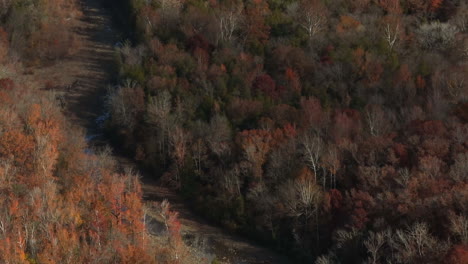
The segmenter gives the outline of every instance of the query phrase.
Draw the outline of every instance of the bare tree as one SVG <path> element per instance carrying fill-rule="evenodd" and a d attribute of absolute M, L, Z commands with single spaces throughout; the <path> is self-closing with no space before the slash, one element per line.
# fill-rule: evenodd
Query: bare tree
<path fill-rule="evenodd" d="M 379 260 L 381 256 L 379 252 L 385 243 L 386 241 L 387 233 L 381 232 L 375 233 L 371 231 L 368 238 L 364 243 L 364 244 L 368 251 L 370 255 L 369 263 L 375 264 L 379 263 Z"/>
<path fill-rule="evenodd" d="M 468 154 L 466 153 L 460 153 L 462 154 L 458 154 L 455 158 L 455 163 L 451 166 L 449 174 L 451 178 L 457 182 L 465 182 L 468 178 Z"/>
<path fill-rule="evenodd" d="M 231 150 L 229 143 L 231 139 L 231 130 L 228 119 L 224 116 L 220 115 L 215 115 L 210 121 L 208 129 L 208 134 L 206 140 L 210 149 L 214 154 L 220 158 L 224 155 L 228 155 Z M 220 161 L 223 162 L 222 158 Z"/>
<path fill-rule="evenodd" d="M 330 176 L 330 188 L 336 188 L 336 175 L 341 163 L 339 155 L 338 150 L 336 147 L 328 146 L 327 148 L 327 152 L 325 162 L 328 172 Z"/>
<path fill-rule="evenodd" d="M 243 5 L 239 4 L 233 7 L 225 8 L 221 8 L 219 12 L 216 15 L 219 31 L 218 40 L 225 42 L 231 42 L 234 38 L 234 33 L 240 26 L 243 22 L 244 19 L 243 14 Z"/>
<path fill-rule="evenodd" d="M 468 29 L 468 3 L 467 5 L 466 1 L 461 1 L 458 10 L 457 14 L 452 18 L 450 22 L 455 25 L 456 25 L 458 29 L 462 32 L 466 32 Z"/>
<path fill-rule="evenodd" d="M 401 31 L 399 22 L 394 22 L 396 23 L 386 23 L 385 27 L 384 38 L 390 49 L 392 51 L 395 45 L 399 39 L 400 31 Z"/>
<path fill-rule="evenodd" d="M 451 225 L 450 229 L 455 236 L 457 236 L 460 240 L 462 244 L 467 244 L 468 242 L 468 219 L 466 216 L 462 215 L 455 215 L 455 214 L 450 216 Z"/>
<path fill-rule="evenodd" d="M 323 199 L 323 194 L 319 186 L 310 178 L 306 177 L 307 178 L 300 178 L 290 182 L 284 186 L 281 190 L 281 196 L 288 213 L 292 216 L 297 218 L 304 217 L 304 224 L 307 228 L 310 217 L 311 218 L 315 214 L 315 220 L 317 231 L 317 243 L 319 239 L 318 226 L 318 216 L 321 203 Z"/>
<path fill-rule="evenodd" d="M 164 90 L 154 97 L 150 98 L 150 101 L 147 107 L 147 122 L 155 128 L 156 128 L 159 145 L 159 152 L 166 156 L 168 149 L 168 140 L 171 124 L 171 111 L 172 107 L 171 100 L 171 96 L 168 91 Z"/>
<path fill-rule="evenodd" d="M 0 188 L 4 188 L 11 185 L 12 180 L 13 180 L 16 173 L 17 168 L 13 165 L 13 161 L 11 159 L 9 160 L 5 159 L 1 159 L 0 162 Z"/>
<path fill-rule="evenodd" d="M 368 105 L 365 110 L 365 112 L 366 122 L 369 129 L 370 134 L 373 136 L 378 136 L 386 132 L 389 126 L 389 122 L 390 122 L 387 117 L 386 119 L 385 113 L 381 108 L 379 105 Z"/>
<path fill-rule="evenodd" d="M 0 17 L 9 11 L 9 9 L 11 6 L 13 1 L 11 0 L 1 0 L 0 3 Z"/>
<path fill-rule="evenodd" d="M 128 79 L 123 82 L 121 86 L 117 86 L 115 90 L 110 92 L 108 96 L 108 103 L 113 121 L 116 124 L 120 124 L 128 128 L 133 128 L 136 123 L 134 117 L 136 109 L 129 103 L 129 94 L 135 94 L 134 91 L 138 85 L 135 81 L 129 80 Z"/>
<path fill-rule="evenodd" d="M 222 186 L 227 192 L 231 194 L 240 196 L 241 194 L 241 179 L 240 181 L 241 169 L 237 166 L 234 167 L 234 168 L 222 174 L 223 175 L 223 179 Z"/>
<path fill-rule="evenodd" d="M 183 0 L 159 0 L 160 7 L 160 11 L 162 18 L 162 19 L 165 23 L 169 23 L 174 21 L 178 19 L 180 15 L 180 11 L 182 10 L 183 4 Z"/>
<path fill-rule="evenodd" d="M 309 37 L 309 41 L 320 32 L 326 28 L 327 18 L 327 11 L 326 7 L 322 4 L 320 0 L 304 0 L 291 4 L 288 8 L 288 12 L 293 19 L 295 19 L 297 24 L 306 31 Z"/>
<path fill-rule="evenodd" d="M 304 157 L 309 166 L 311 167 L 314 173 L 314 178 L 316 182 L 317 180 L 317 175 L 320 168 L 320 160 L 324 152 L 324 143 L 320 136 L 318 135 L 312 135 L 308 134 L 303 137 L 302 144 Z"/>
<path fill-rule="evenodd" d="M 319 257 L 318 257 L 315 262 L 315 264 L 331 264 L 336 263 L 332 258 L 331 256 L 327 255 L 323 255 Z"/>
<path fill-rule="evenodd" d="M 177 170 L 176 173 L 176 181 L 179 185 L 180 183 L 180 168 L 183 166 L 187 150 L 188 135 L 181 127 L 177 126 L 173 129 L 171 129 L 169 136 L 169 141 L 172 147 L 172 152 L 171 154 L 175 161 Z"/>
<path fill-rule="evenodd" d="M 436 21 L 435 22 L 427 23 L 422 24 L 417 31 L 418 38 L 420 43 L 423 48 L 430 49 L 445 49 L 450 47 L 455 40 L 455 36 L 459 31 L 457 27 L 452 25 L 448 23 L 443 23 Z"/>
<path fill-rule="evenodd" d="M 446 81 L 446 85 L 447 91 L 454 101 L 466 101 L 468 98 L 468 82 L 465 81 L 466 76 L 466 72 L 464 71 L 455 71 L 450 73 L 449 73 Z"/>
<path fill-rule="evenodd" d="M 398 263 L 410 263 L 421 262 L 428 258 L 440 255 L 443 256 L 447 250 L 447 245 L 435 239 L 429 232 L 428 226 L 424 223 L 417 223 L 405 230 L 397 230 L 394 236 L 390 239 L 390 243 L 396 254 L 395 257 Z"/>

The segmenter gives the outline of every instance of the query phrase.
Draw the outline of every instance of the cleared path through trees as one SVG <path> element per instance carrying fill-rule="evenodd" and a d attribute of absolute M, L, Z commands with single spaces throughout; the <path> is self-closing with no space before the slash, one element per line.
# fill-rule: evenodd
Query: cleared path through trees
<path fill-rule="evenodd" d="M 75 30 L 76 36 L 81 42 L 80 48 L 72 55 L 49 67 L 35 68 L 25 77 L 25 82 L 50 83 L 57 88 L 66 114 L 71 122 L 84 130 L 91 145 L 100 145 L 108 143 L 100 132 L 96 121 L 104 111 L 104 100 L 106 92 L 106 88 L 115 72 L 114 59 L 114 45 L 120 38 L 119 33 L 113 28 L 110 13 L 95 0 L 83 0 L 80 7 L 83 14 Z M 138 171 L 142 176 L 144 199 L 149 202 L 167 200 L 171 203 L 171 208 L 179 212 L 179 216 L 182 226 L 182 233 L 187 237 L 197 237 L 207 242 L 207 250 L 216 255 L 219 260 L 228 263 L 247 263 L 251 264 L 262 263 L 290 263 L 286 258 L 253 242 L 227 232 L 196 215 L 182 199 L 171 190 L 158 184 L 149 175 L 142 171 Z M 113 154 L 122 167 L 131 167 L 138 170 L 136 164 L 131 160 L 121 155 Z"/>

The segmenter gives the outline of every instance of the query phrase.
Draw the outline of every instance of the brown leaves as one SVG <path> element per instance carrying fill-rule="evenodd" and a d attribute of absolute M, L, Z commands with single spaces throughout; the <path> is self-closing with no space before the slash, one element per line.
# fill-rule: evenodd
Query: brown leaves
<path fill-rule="evenodd" d="M 434 136 L 441 136 L 445 135 L 447 131 L 446 128 L 445 124 L 441 121 L 431 120 L 426 121 L 414 120 L 410 125 L 409 129 L 415 133 L 419 135 Z"/>
<path fill-rule="evenodd" d="M 324 202 L 325 210 L 328 211 L 336 209 L 340 209 L 342 206 L 343 200 L 343 196 L 339 190 L 335 189 L 330 189 L 325 195 Z"/>
<path fill-rule="evenodd" d="M 340 17 L 340 22 L 336 27 L 336 31 L 341 34 L 343 34 L 349 32 L 358 30 L 362 25 L 358 20 L 350 16 L 344 15 Z"/>
<path fill-rule="evenodd" d="M 255 80 L 254 81 L 253 86 L 254 92 L 255 90 L 257 94 L 263 94 L 274 99 L 278 99 L 280 95 L 280 92 L 278 88 L 277 90 L 277 86 L 276 83 L 270 75 L 266 74 L 262 74 L 262 75 L 257 76 Z"/>
<path fill-rule="evenodd" d="M 0 156 L 7 159 L 13 159 L 17 167 L 23 169 L 27 168 L 31 169 L 33 158 L 32 154 L 35 148 L 35 144 L 32 136 L 24 134 L 24 133 L 18 130 L 14 130 L 3 133 L 0 137 Z"/>
<path fill-rule="evenodd" d="M 7 55 L 9 50 L 8 35 L 6 31 L 1 27 L 0 28 L 0 65 L 6 61 Z"/>
<path fill-rule="evenodd" d="M 362 48 L 357 48 L 353 53 L 354 59 L 358 70 L 358 74 L 363 78 L 368 85 L 373 85 L 379 82 L 384 71 L 382 64 L 369 52 L 365 52 Z"/>
<path fill-rule="evenodd" d="M 378 3 L 386 12 L 393 15 L 400 14 L 402 13 L 402 9 L 399 0 L 379 0 Z"/>
<path fill-rule="evenodd" d="M 251 5 L 246 8 L 246 27 L 245 29 L 247 42 L 253 45 L 259 44 L 264 45 L 268 41 L 270 32 L 270 28 L 265 22 L 265 18 L 270 12 L 268 5 L 266 1 L 259 0 L 255 0 Z"/>
<path fill-rule="evenodd" d="M 352 189 L 347 195 L 346 199 L 348 204 L 347 205 L 349 211 L 350 209 L 351 217 L 351 226 L 360 229 L 364 228 L 367 223 L 370 219 L 369 217 L 369 213 L 374 205 L 375 201 L 369 193 L 363 191 Z"/>
<path fill-rule="evenodd" d="M 240 145 L 243 150 L 247 160 L 251 162 L 253 166 L 253 176 L 257 178 L 261 178 L 263 173 L 262 168 L 261 168 L 264 163 L 266 158 L 266 154 L 270 151 L 272 138 L 271 134 L 267 131 L 263 130 L 245 130 L 239 134 L 238 139 Z"/>
<path fill-rule="evenodd" d="M 464 244 L 466 245 L 461 244 L 463 245 L 455 245 L 451 250 L 449 253 L 448 258 L 448 263 L 453 264 L 461 264 L 468 263 L 468 245 Z"/>

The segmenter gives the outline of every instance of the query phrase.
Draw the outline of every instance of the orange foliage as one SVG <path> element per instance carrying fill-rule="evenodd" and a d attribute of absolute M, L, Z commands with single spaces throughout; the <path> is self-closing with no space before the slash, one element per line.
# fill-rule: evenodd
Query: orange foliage
<path fill-rule="evenodd" d="M 423 90 L 426 86 L 426 82 L 424 78 L 420 75 L 419 74 L 416 78 L 416 87 L 421 90 Z"/>
<path fill-rule="evenodd" d="M 0 157 L 13 160 L 15 164 L 21 168 L 28 169 L 32 168 L 33 157 L 32 155 L 34 151 L 35 147 L 34 141 L 32 136 L 24 134 L 22 131 L 16 130 L 11 131 L 4 132 L 0 137 Z"/>
<path fill-rule="evenodd" d="M 114 168 L 101 161 L 102 157 L 83 154 L 85 145 L 75 139 L 81 137 L 74 131 L 65 129 L 59 110 L 47 99 L 36 94 L 38 104 L 31 104 L 27 98 L 31 98 L 31 91 L 24 89 L 7 90 L 16 100 L 2 102 L 2 111 L 16 111 L 16 104 L 22 104 L 23 112 L 16 114 L 0 112 L 2 119 L 2 132 L 0 136 L 0 173 L 10 175 L 1 182 L 2 194 L 4 199 L 0 199 L 0 220 L 2 227 L 9 227 L 1 230 L 0 249 L 0 263 L 62 263 L 64 259 L 72 263 L 88 263 L 98 258 L 107 263 L 155 263 L 156 261 L 150 251 L 152 246 L 147 242 L 145 226 L 143 220 L 143 205 L 141 199 L 141 188 L 138 178 L 133 175 L 121 175 L 113 173 Z M 39 221 L 41 225 L 40 229 L 33 225 Z"/>
<path fill-rule="evenodd" d="M 444 1 L 445 0 L 431 0 L 429 4 L 429 7 L 428 8 L 430 12 L 435 12 L 439 9 L 440 9 Z"/>
<path fill-rule="evenodd" d="M 354 17 L 344 15 L 340 17 L 340 23 L 337 25 L 336 30 L 339 33 L 345 33 L 351 31 L 357 30 L 361 25 L 361 23 L 357 20 Z"/>
<path fill-rule="evenodd" d="M 285 72 L 285 76 L 290 88 L 291 88 L 293 92 L 300 94 L 301 92 L 301 85 L 300 81 L 299 76 L 295 70 L 289 67 L 288 67 Z"/>
<path fill-rule="evenodd" d="M 449 254 L 448 259 L 449 257 L 449 262 L 447 263 L 456 264 L 461 264 L 468 263 L 468 245 L 457 245 L 453 247 Z"/>
<path fill-rule="evenodd" d="M 238 141 L 240 145 L 244 152 L 247 159 L 252 165 L 253 176 L 256 178 L 261 178 L 263 173 L 262 166 L 266 160 L 266 154 L 271 150 L 272 135 L 268 131 L 262 130 L 246 130 L 239 133 L 238 137 Z"/>

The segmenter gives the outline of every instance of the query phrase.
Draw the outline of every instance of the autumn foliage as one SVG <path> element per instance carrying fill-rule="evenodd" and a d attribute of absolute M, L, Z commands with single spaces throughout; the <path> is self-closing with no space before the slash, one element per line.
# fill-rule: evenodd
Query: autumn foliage
<path fill-rule="evenodd" d="M 141 109 L 141 114 L 124 124 L 114 121 L 107 123 L 110 132 L 125 129 L 127 133 L 120 138 L 142 163 L 175 187 L 192 202 L 199 212 L 231 229 L 253 237 L 290 252 L 298 263 L 382 263 L 428 263 L 463 262 L 466 242 L 467 166 L 467 119 L 466 44 L 466 5 L 459 1 L 420 0 L 286 1 L 262 0 L 228 1 L 172 1 L 171 5 L 161 6 L 132 1 L 140 40 L 119 50 L 120 77 L 135 79 L 139 85 L 129 90 L 142 95 L 141 100 L 131 102 L 116 92 L 112 93 L 115 102 L 126 102 L 111 106 L 113 120 L 121 120 L 124 110 Z M 133 78 L 136 60 L 143 78 Z"/>
<path fill-rule="evenodd" d="M 121 84 L 109 90 L 106 129 L 126 151 L 159 179 L 181 192 L 199 213 L 227 228 L 289 253 L 297 263 L 465 263 L 467 238 L 468 99 L 466 75 L 467 6 L 463 1 L 429 0 L 278 1 L 274 0 L 185 1 L 177 0 L 152 1 L 124 0 L 131 21 L 133 38 L 115 49 Z M 29 93 L 3 75 L 0 79 L 0 158 L 4 215 L 0 219 L 1 252 L 8 257 L 28 262 L 72 258 L 77 263 L 95 261 L 135 262 L 136 256 L 151 261 L 141 219 L 140 190 L 133 176 L 115 174 L 99 155 L 84 155 L 82 147 L 72 146 L 66 126 L 46 102 L 24 96 Z M 69 39 L 49 35 L 65 19 L 66 2 L 58 1 L 61 5 L 36 12 L 28 12 L 8 4 L 9 12 L 0 11 L 0 63 L 5 50 L 42 57 L 53 57 L 55 51 L 61 54 Z M 174 213 L 163 206 L 170 248 L 184 256 L 179 226 Z M 16 39 L 18 30 L 27 32 L 27 42 Z M 24 21 L 40 21 L 35 27 L 26 27 Z M 54 16 L 52 20 L 43 20 L 43 11 Z M 174 254 L 165 258 L 176 263 Z"/>
<path fill-rule="evenodd" d="M 77 21 L 81 16 L 78 6 L 78 1 L 67 1 L 63 0 L 45 1 L 35 1 L 14 0 L 10 1 L 3 1 L 0 5 L 0 63 L 9 61 L 9 55 L 14 54 L 8 50 L 13 50 L 15 54 L 20 55 L 23 63 L 32 64 L 43 63 L 61 58 L 74 52 L 79 47 L 79 40 L 75 38 L 72 31 L 76 29 Z"/>
<path fill-rule="evenodd" d="M 117 175 L 115 164 L 107 152 L 85 153 L 84 137 L 66 122 L 57 105 L 46 96 L 35 93 L 26 87 L 8 80 L 1 82 L 15 88 L 2 90 L 3 97 L 7 96 L 16 100 L 0 100 L 0 263 L 174 263 L 172 255 L 174 251 L 166 249 L 163 243 L 155 245 L 147 230 L 141 197 L 142 193 L 138 176 L 130 173 Z M 175 228 L 178 222 L 175 214 L 172 219 L 170 238 L 181 240 L 179 232 Z M 171 261 L 158 261 L 156 256 L 169 258 Z M 167 209 L 167 213 L 174 214 Z"/>

